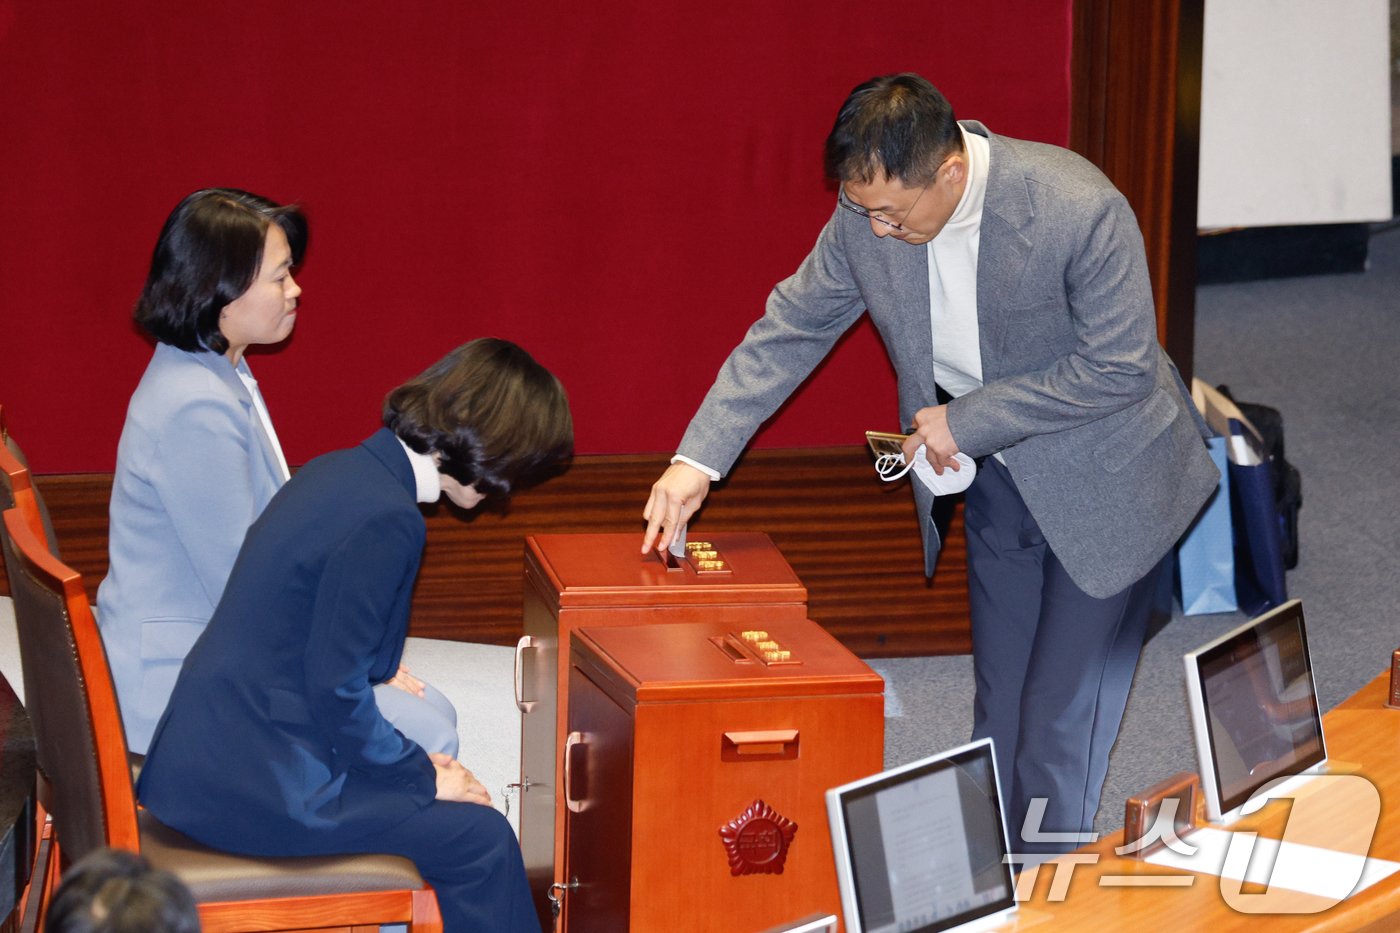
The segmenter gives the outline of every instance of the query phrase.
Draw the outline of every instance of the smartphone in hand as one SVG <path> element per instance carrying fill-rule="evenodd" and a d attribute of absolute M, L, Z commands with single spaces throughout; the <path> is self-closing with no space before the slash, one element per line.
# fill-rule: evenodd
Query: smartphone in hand
<path fill-rule="evenodd" d="M 902 464 L 903 443 L 907 440 L 908 435 L 875 431 L 866 431 L 865 434 L 867 442 L 876 457 L 889 456 L 897 457 Z"/>

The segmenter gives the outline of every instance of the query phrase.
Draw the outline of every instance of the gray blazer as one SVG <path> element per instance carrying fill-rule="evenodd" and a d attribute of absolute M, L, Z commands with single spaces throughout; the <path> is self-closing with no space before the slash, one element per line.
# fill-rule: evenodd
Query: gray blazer
<path fill-rule="evenodd" d="M 949 403 L 949 426 L 961 450 L 974 458 L 1000 452 L 1028 507 L 1072 579 L 1091 596 L 1107 597 L 1140 578 L 1174 545 L 1219 481 L 1201 438 L 1209 433 L 1159 342 L 1141 235 L 1128 202 L 1092 164 L 1063 148 L 997 136 L 970 120 L 963 127 L 990 140 L 990 166 L 982 222 L 977 280 L 983 387 Z M 867 220 L 837 208 L 799 270 L 771 293 L 765 313 L 728 358 L 682 440 L 678 452 L 723 473 L 728 471 L 757 429 L 814 369 L 838 339 L 866 310 L 880 333 L 897 375 L 900 423 L 908 427 L 919 409 L 935 404 L 926 248 L 872 235 Z M 911 481 L 925 544 L 925 570 L 931 574 L 940 543 L 930 515 L 932 496 L 921 483 Z"/>
<path fill-rule="evenodd" d="M 98 615 L 131 750 L 144 753 L 185 656 L 212 616 L 248 528 L 284 482 L 276 454 L 253 405 L 253 399 L 228 360 L 217 352 L 192 353 L 159 344 L 130 402 L 119 445 L 110 509 L 109 571 L 98 590 Z"/>

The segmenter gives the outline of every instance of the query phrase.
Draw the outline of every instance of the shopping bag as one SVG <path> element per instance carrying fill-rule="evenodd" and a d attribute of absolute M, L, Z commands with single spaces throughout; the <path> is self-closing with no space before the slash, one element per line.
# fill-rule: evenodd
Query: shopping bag
<path fill-rule="evenodd" d="M 1192 396 L 1209 425 L 1225 438 L 1230 489 L 1229 496 L 1234 541 L 1236 594 L 1239 609 L 1252 617 L 1287 601 L 1282 534 L 1275 498 L 1273 468 L 1260 433 L 1229 398 L 1198 379 L 1193 379 Z"/>
<path fill-rule="evenodd" d="M 1226 455 L 1227 440 L 1223 437 L 1214 437 L 1207 440 L 1209 452 L 1221 474 L 1220 484 L 1179 543 L 1177 549 L 1177 574 L 1181 606 L 1185 615 L 1233 612 L 1238 608 L 1236 589 L 1229 474 Z"/>
<path fill-rule="evenodd" d="M 1298 563 L 1298 513 L 1302 504 L 1301 475 L 1296 466 L 1286 459 L 1285 452 L 1283 416 L 1278 409 L 1265 405 L 1235 400 L 1240 412 L 1259 432 L 1264 442 L 1266 457 L 1272 464 L 1275 506 L 1280 525 L 1284 570 L 1295 569 Z M 1228 398 L 1234 399 L 1226 385 L 1218 385 L 1217 389 Z"/>
<path fill-rule="evenodd" d="M 1283 538 L 1275 503 L 1273 465 L 1252 443 L 1253 439 L 1245 426 L 1232 421 L 1232 449 L 1237 446 L 1250 452 L 1230 461 L 1232 519 L 1235 532 L 1237 597 L 1242 611 L 1252 617 L 1287 601 L 1283 554 Z"/>

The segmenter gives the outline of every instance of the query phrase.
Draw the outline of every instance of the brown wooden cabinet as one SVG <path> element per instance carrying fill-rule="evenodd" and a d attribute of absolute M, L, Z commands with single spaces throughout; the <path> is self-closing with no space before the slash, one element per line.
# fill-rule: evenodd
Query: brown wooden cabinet
<path fill-rule="evenodd" d="M 839 899 L 824 801 L 826 789 L 881 770 L 883 748 L 883 679 L 811 620 L 773 620 L 757 633 L 718 615 L 708 622 L 574 630 L 568 688 L 569 710 L 562 789 L 565 816 L 564 911 L 560 929 L 573 933 L 668 930 L 674 933 L 730 933 L 760 930 L 816 911 L 839 913 Z"/>
<path fill-rule="evenodd" d="M 516 701 L 522 712 L 520 834 L 526 868 L 542 923 L 549 929 L 551 911 L 546 895 L 552 883 L 562 882 L 564 806 L 560 788 L 564 765 L 561 753 L 570 699 L 567 684 L 571 633 L 586 625 L 594 628 L 723 619 L 735 625 L 754 629 L 779 620 L 806 620 L 807 591 L 766 533 L 722 532 L 691 543 L 709 543 L 723 567 L 700 569 L 699 558 L 669 568 L 656 554 L 640 555 L 638 534 L 544 534 L 526 537 L 523 634 L 516 651 Z"/>

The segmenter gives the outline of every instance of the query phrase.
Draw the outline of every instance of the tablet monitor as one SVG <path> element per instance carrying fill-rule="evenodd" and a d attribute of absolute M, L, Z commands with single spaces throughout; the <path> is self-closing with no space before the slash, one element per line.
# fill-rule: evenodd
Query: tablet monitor
<path fill-rule="evenodd" d="M 1275 779 L 1315 774 L 1324 769 L 1327 757 L 1301 602 L 1293 599 L 1185 655 L 1188 701 L 1208 816 L 1213 822 L 1232 822 L 1247 801 Z"/>
<path fill-rule="evenodd" d="M 917 933 L 980 928 L 1007 921 L 1016 907 L 1014 882 L 991 739 L 984 739 L 827 791 L 826 799 L 846 931 L 853 933 Z"/>

